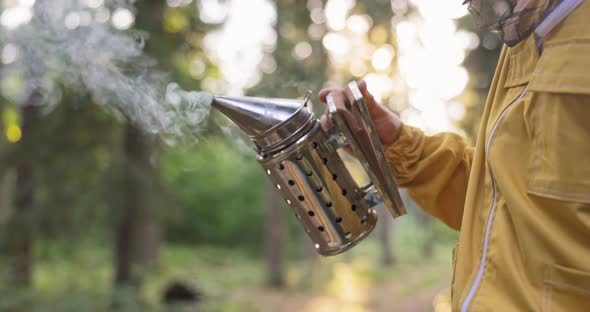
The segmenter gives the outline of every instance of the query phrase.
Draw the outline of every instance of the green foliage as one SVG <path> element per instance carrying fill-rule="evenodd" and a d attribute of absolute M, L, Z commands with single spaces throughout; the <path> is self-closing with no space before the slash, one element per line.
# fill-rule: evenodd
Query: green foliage
<path fill-rule="evenodd" d="M 221 138 L 214 137 L 206 140 L 190 148 L 167 152 L 162 162 L 163 179 L 168 198 L 168 205 L 162 208 L 169 216 L 166 228 L 166 238 L 174 242 L 244 246 L 258 249 L 261 245 L 263 226 L 263 207 L 266 178 L 261 167 L 252 155 L 244 155 L 231 146 L 231 142 Z"/>

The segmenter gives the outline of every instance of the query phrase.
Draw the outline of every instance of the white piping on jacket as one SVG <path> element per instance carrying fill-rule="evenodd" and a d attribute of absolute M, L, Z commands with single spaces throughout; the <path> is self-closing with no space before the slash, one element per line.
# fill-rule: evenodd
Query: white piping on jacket
<path fill-rule="evenodd" d="M 491 143 L 496 130 L 500 122 L 512 106 L 523 98 L 527 92 L 528 84 L 519 96 L 514 100 L 503 110 L 493 126 L 485 146 L 485 155 L 488 168 L 491 178 L 493 189 L 493 200 L 491 209 L 487 221 L 484 239 L 483 252 L 478 272 L 471 288 L 461 308 L 461 312 L 467 312 L 468 308 L 481 281 L 485 266 L 487 255 L 489 240 L 491 226 L 496 207 L 497 197 L 498 191 L 496 182 L 491 165 L 489 152 Z"/>

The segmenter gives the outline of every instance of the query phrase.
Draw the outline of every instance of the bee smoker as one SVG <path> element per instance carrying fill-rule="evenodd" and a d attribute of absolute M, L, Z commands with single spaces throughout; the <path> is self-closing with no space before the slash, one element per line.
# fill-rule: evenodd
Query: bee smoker
<path fill-rule="evenodd" d="M 368 236 L 378 222 L 374 206 L 383 203 L 395 218 L 405 214 L 405 209 L 379 139 L 357 83 L 353 81 L 347 86 L 345 94 L 332 93 L 326 98 L 329 111 L 335 126 L 325 130 L 307 107 L 310 93 L 302 100 L 246 97 L 214 97 L 213 106 L 237 124 L 251 139 L 256 147 L 258 160 L 315 245 L 317 252 L 323 255 L 336 255 L 349 249 Z M 349 146 L 364 168 L 371 181 L 367 186 L 358 186 L 336 150 Z"/>

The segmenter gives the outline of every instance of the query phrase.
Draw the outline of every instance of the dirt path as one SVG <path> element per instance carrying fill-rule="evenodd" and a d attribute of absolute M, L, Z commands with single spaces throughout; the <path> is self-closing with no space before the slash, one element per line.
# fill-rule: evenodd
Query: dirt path
<path fill-rule="evenodd" d="M 394 278 L 387 278 L 379 284 L 373 282 L 363 274 L 363 270 L 349 264 L 337 264 L 333 278 L 326 282 L 322 291 L 309 292 L 290 290 L 256 289 L 242 291 L 231 296 L 232 300 L 247 302 L 250 306 L 255 307 L 253 311 L 268 312 L 272 311 L 291 312 L 370 312 L 393 311 L 412 312 L 433 311 L 433 298 L 448 288 L 449 275 L 438 266 L 428 267 L 417 271 L 400 274 Z"/>

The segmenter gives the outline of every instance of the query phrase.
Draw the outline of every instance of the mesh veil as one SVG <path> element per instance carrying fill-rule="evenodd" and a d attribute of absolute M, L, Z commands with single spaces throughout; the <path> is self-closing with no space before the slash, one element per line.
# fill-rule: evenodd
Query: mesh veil
<path fill-rule="evenodd" d="M 511 47 L 515 45 L 528 37 L 551 9 L 555 7 L 562 0 L 466 0 L 464 4 L 469 4 L 469 10 L 474 18 L 477 26 L 483 29 L 495 31 L 499 34 L 503 42 L 507 45 Z"/>

